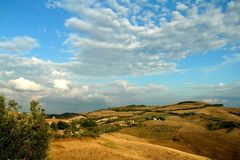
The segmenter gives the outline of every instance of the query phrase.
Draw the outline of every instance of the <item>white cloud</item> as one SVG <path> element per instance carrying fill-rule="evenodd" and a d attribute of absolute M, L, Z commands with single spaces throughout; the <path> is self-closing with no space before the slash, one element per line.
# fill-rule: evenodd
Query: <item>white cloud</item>
<path fill-rule="evenodd" d="M 14 71 L 0 70 L 0 77 L 7 77 L 12 76 L 15 72 Z"/>
<path fill-rule="evenodd" d="M 42 86 L 38 84 L 33 81 L 19 77 L 18 79 L 12 80 L 11 80 L 8 82 L 11 87 L 13 87 L 13 89 L 23 91 L 40 91 L 44 88 Z"/>
<path fill-rule="evenodd" d="M 33 38 L 28 36 L 19 36 L 15 37 L 11 39 L 5 40 L 1 40 L 0 43 L 0 50 L 14 52 L 19 52 L 17 53 L 24 52 L 28 52 L 35 48 L 39 47 L 40 46 L 36 39 Z"/>
<path fill-rule="evenodd" d="M 54 83 L 54 87 L 57 89 L 64 90 L 68 90 L 69 88 L 69 86 L 68 86 L 70 83 L 70 81 L 63 79 L 56 79 L 52 82 Z"/>
<path fill-rule="evenodd" d="M 42 98 L 41 101 L 48 105 L 49 110 L 56 109 L 58 112 L 75 111 L 73 112 L 86 110 L 88 111 L 98 108 L 113 106 L 125 105 L 132 104 L 154 104 L 165 103 L 170 99 L 169 93 L 170 93 L 167 87 L 162 85 L 148 85 L 140 86 L 129 82 L 124 80 L 114 81 L 109 83 L 91 84 L 73 84 L 68 90 L 64 90 L 64 92 L 60 92 L 57 90 L 53 90 L 49 95 Z"/>
<path fill-rule="evenodd" d="M 16 55 L 15 56 L 3 54 L 0 54 L 0 63 L 1 69 L 0 73 L 6 75 L 7 72 L 9 76 L 4 76 L 0 78 L 4 80 L 14 79 L 19 77 L 23 77 L 27 79 L 30 79 L 38 83 L 44 83 L 44 85 L 47 85 L 51 83 L 53 79 L 62 79 L 66 77 L 71 77 L 71 73 L 67 72 L 64 68 L 64 64 L 56 63 L 46 60 L 46 61 L 35 57 L 31 57 L 29 58 Z"/>
<path fill-rule="evenodd" d="M 163 13 L 155 12 L 139 6 L 145 4 L 153 9 L 159 8 L 158 4 L 153 4 L 146 1 L 128 2 L 120 3 L 115 0 L 107 1 L 108 7 L 100 2 L 94 1 L 71 0 L 71 1 L 61 0 L 59 7 L 75 14 L 75 16 L 70 18 L 65 21 L 65 26 L 72 29 L 64 43 L 74 55 L 74 61 L 66 64 L 66 68 L 78 74 L 97 76 L 139 75 L 160 74 L 175 72 L 179 71 L 176 60 L 180 60 L 192 54 L 200 54 L 221 48 L 228 44 L 239 40 L 240 36 L 239 32 L 240 28 L 238 24 L 238 15 L 240 7 L 240 2 L 233 2 L 229 3 L 228 8 L 224 14 L 220 9 L 215 7 L 211 4 L 207 5 L 206 9 L 203 13 L 199 14 L 199 8 L 195 5 L 177 3 L 178 11 L 186 9 L 188 14 L 183 16 L 180 12 L 166 10 L 164 6 L 160 7 Z M 166 21 L 165 17 L 160 16 L 172 13 L 173 19 Z M 165 22 L 159 24 L 159 20 L 165 19 Z M 187 9 L 187 5 L 192 7 Z"/>
<path fill-rule="evenodd" d="M 122 14 L 126 15 L 128 11 L 128 9 L 118 4 L 117 0 L 108 0 L 109 4 L 111 5 L 114 10 L 116 10 L 116 12 L 120 12 Z"/>
<path fill-rule="evenodd" d="M 202 101 L 208 103 L 212 104 L 216 104 L 221 103 L 222 104 L 226 102 L 226 100 L 222 99 L 205 99 Z"/>
<path fill-rule="evenodd" d="M 177 3 L 176 9 L 180 11 L 183 11 L 188 9 L 188 6 L 184 5 L 186 4 L 181 3 Z"/>

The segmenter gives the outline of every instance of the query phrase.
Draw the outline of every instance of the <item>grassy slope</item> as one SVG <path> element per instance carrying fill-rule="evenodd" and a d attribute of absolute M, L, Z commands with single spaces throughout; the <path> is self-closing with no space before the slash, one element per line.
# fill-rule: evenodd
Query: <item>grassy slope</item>
<path fill-rule="evenodd" d="M 190 120 L 183 118 L 173 116 L 164 121 L 149 121 L 145 122 L 145 127 L 141 128 L 128 128 L 121 130 L 122 133 L 131 135 L 147 139 L 151 143 L 163 146 L 174 148 L 186 152 L 209 157 L 213 159 L 218 159 L 222 160 L 229 159 L 227 160 L 236 159 L 240 159 L 240 151 L 239 153 L 240 145 L 240 129 L 236 129 L 230 132 L 228 132 L 224 129 L 216 131 L 211 131 L 205 130 L 207 129 L 200 125 L 198 121 Z M 173 129 L 181 125 L 181 129 Z"/>
<path fill-rule="evenodd" d="M 51 157 L 54 160 L 69 159 L 76 160 L 74 159 L 89 160 L 101 159 L 108 160 L 160 160 L 164 159 L 175 160 L 200 160 L 209 159 L 204 157 L 198 156 L 162 146 L 151 144 L 146 141 L 135 137 L 117 133 L 109 135 L 103 135 L 100 139 L 92 140 L 74 140 L 53 142 L 50 153 Z"/>

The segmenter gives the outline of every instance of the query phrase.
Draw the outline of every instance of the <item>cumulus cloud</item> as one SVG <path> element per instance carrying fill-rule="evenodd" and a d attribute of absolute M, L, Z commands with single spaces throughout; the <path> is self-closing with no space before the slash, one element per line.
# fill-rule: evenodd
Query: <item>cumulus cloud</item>
<path fill-rule="evenodd" d="M 0 77 L 7 77 L 11 76 L 16 72 L 12 71 L 4 70 L 0 70 Z"/>
<path fill-rule="evenodd" d="M 211 104 L 224 103 L 227 101 L 223 99 L 204 99 L 203 102 L 210 103 Z"/>
<path fill-rule="evenodd" d="M 28 52 L 35 48 L 36 48 L 40 46 L 37 40 L 31 37 L 27 36 L 18 36 L 13 38 L 5 40 L 0 40 L 0 50 L 13 52 L 17 52 L 19 53 L 24 52 Z"/>
<path fill-rule="evenodd" d="M 176 8 L 178 10 L 183 11 L 188 9 L 188 6 L 184 5 L 186 4 L 181 3 L 177 3 Z"/>
<path fill-rule="evenodd" d="M 70 82 L 70 81 L 63 79 L 56 79 L 52 82 L 54 83 L 54 87 L 61 90 L 68 90 L 69 88 L 69 86 L 68 86 Z"/>
<path fill-rule="evenodd" d="M 13 89 L 23 91 L 39 91 L 43 89 L 43 87 L 39 84 L 38 84 L 33 81 L 19 77 L 18 79 L 12 80 L 11 80 L 8 82 L 11 87 L 13 87 Z"/>
<path fill-rule="evenodd" d="M 225 14 L 217 7 L 209 3 L 202 5 L 207 7 L 203 8 L 200 15 L 200 9 L 195 5 L 190 5 L 181 3 L 177 3 L 176 7 L 178 11 L 173 11 L 167 10 L 165 6 L 160 6 L 147 1 L 120 2 L 115 0 L 110 0 L 105 3 L 93 0 L 93 1 L 72 0 L 72 1 L 61 0 L 57 3 L 59 7 L 75 14 L 66 20 L 64 25 L 72 31 L 68 36 L 64 43 L 74 55 L 74 60 L 65 66 L 74 72 L 74 73 L 95 76 L 141 75 L 156 74 L 161 74 L 182 71 L 177 66 L 177 61 L 182 59 L 192 54 L 201 54 L 221 48 L 230 43 L 237 41 L 240 37 L 238 30 L 240 30 L 239 24 L 239 16 L 240 2 L 229 2 Z M 182 15 L 182 10 L 186 10 L 186 14 Z M 166 17 L 172 15 L 172 20 Z M 146 8 L 139 7 L 146 4 Z M 164 21 L 159 21 L 165 19 Z"/>
<path fill-rule="evenodd" d="M 52 80 L 57 79 L 63 79 L 67 77 L 71 77 L 69 72 L 65 70 L 64 69 L 63 64 L 55 63 L 51 61 L 47 60 L 46 61 L 35 57 L 24 57 L 16 55 L 15 56 L 3 54 L 0 54 L 0 64 L 1 68 L 0 71 L 0 75 L 6 75 L 1 77 L 2 80 L 6 80 L 7 81 L 11 79 L 15 79 L 19 77 L 23 77 L 27 79 L 30 79 L 38 83 L 44 83 L 44 85 L 46 85 L 52 83 Z"/>
<path fill-rule="evenodd" d="M 54 110 L 59 112 L 74 111 L 74 112 L 79 111 L 90 111 L 90 110 L 109 107 L 122 105 L 137 104 L 152 104 L 167 103 L 166 101 L 169 99 L 166 93 L 170 93 L 167 87 L 162 85 L 149 85 L 139 86 L 135 84 L 130 83 L 124 80 L 119 80 L 108 83 L 92 84 L 81 84 L 83 85 L 71 84 L 73 86 L 63 92 L 59 92 L 56 90 L 52 90 L 51 94 L 40 99 L 43 103 L 48 105 L 48 111 L 50 112 Z M 146 96 L 146 92 L 149 93 Z"/>
<path fill-rule="evenodd" d="M 49 84 L 45 84 L 43 88 L 44 82 L 37 83 L 31 80 L 20 77 L 20 78 L 10 80 L 6 85 L 4 81 L 0 81 L 0 94 L 4 94 L 8 97 L 13 98 L 13 97 L 21 103 L 25 104 L 29 101 L 33 99 L 37 99 L 41 101 L 46 107 L 47 105 L 46 112 L 73 112 L 88 111 L 96 109 L 122 105 L 137 104 L 160 104 L 167 103 L 171 98 L 169 88 L 163 85 L 158 85 L 148 84 L 140 86 L 129 82 L 125 80 L 121 80 L 113 81 L 107 83 L 103 83 L 87 84 L 89 83 L 81 84 L 73 83 L 69 84 L 67 80 L 62 79 L 54 80 L 55 85 Z"/>
<path fill-rule="evenodd" d="M 109 3 L 115 11 L 126 15 L 128 11 L 128 9 L 120 5 L 119 4 L 117 1 L 118 0 L 108 0 Z"/>

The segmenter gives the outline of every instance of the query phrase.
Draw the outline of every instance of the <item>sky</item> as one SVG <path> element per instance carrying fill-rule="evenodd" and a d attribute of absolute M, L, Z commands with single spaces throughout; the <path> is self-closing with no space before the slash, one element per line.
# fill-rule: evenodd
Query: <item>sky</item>
<path fill-rule="evenodd" d="M 45 108 L 47 113 L 79 112 L 90 111 L 97 109 L 133 104 L 160 105 L 172 104 L 180 101 L 191 100 L 202 101 L 210 103 L 222 103 L 226 106 L 233 107 L 240 107 L 240 0 L 181 0 L 87 0 L 28 0 L 24 1 L 14 0 L 0 0 L 0 94 L 9 99 L 15 99 L 23 105 L 23 109 L 27 109 L 27 104 L 32 100 L 39 100 Z"/>

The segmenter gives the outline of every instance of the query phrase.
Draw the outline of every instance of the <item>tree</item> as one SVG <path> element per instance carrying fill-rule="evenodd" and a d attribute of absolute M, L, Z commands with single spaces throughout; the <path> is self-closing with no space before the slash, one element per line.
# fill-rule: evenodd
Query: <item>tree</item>
<path fill-rule="evenodd" d="M 5 110 L 6 105 L 5 98 L 6 97 L 0 96 L 0 117 L 1 115 L 0 119 L 1 118 Z"/>
<path fill-rule="evenodd" d="M 53 131 L 58 131 L 58 124 L 55 122 L 54 122 L 50 125 L 50 129 L 51 127 Z"/>
<path fill-rule="evenodd" d="M 71 124 L 71 129 L 72 135 L 75 135 L 78 130 L 79 132 L 79 129 L 77 125 L 77 121 L 72 121 Z"/>
<path fill-rule="evenodd" d="M 97 126 L 97 123 L 93 120 L 86 120 L 82 122 L 81 126 L 85 128 L 93 127 Z"/>
<path fill-rule="evenodd" d="M 45 121 L 45 114 L 39 102 L 33 100 L 30 104 L 30 113 L 22 113 L 18 111 L 20 107 L 14 100 L 11 100 L 7 103 L 5 98 L 2 96 L 0 96 L 0 159 L 44 159 L 47 157 L 47 153 L 48 149 L 50 136 L 48 124 Z"/>
<path fill-rule="evenodd" d="M 58 129 L 61 130 L 65 130 L 69 128 L 70 126 L 67 122 L 59 121 L 58 120 L 57 126 L 58 124 Z"/>

